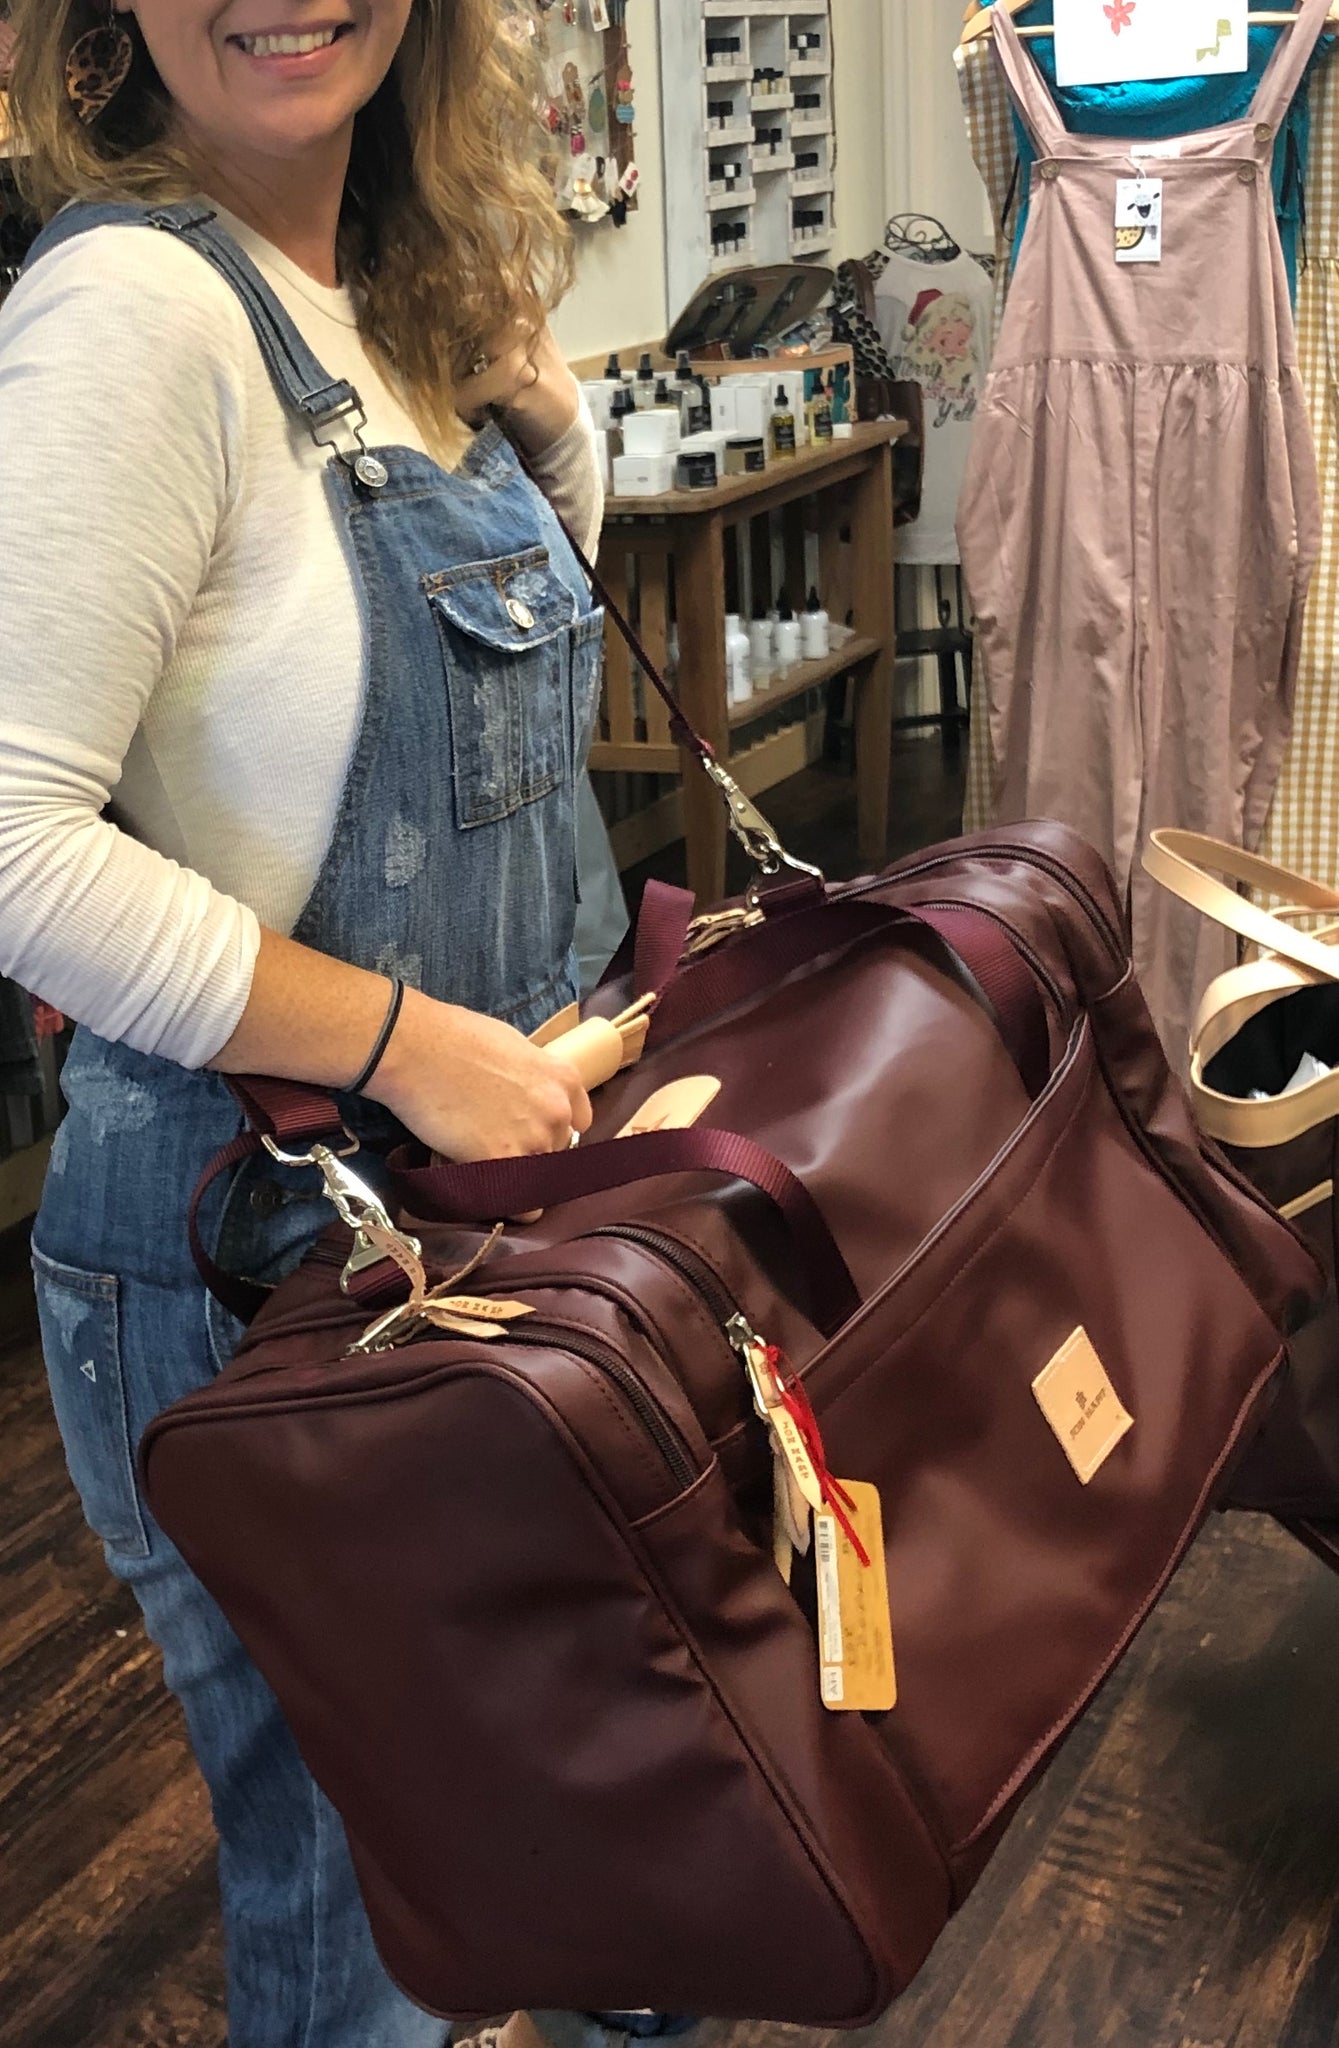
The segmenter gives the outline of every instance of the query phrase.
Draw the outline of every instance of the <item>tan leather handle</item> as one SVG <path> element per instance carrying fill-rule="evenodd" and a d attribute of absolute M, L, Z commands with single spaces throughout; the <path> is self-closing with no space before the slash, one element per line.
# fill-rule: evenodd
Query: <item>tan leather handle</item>
<path fill-rule="evenodd" d="M 1147 873 L 1181 899 L 1230 930 L 1323 980 L 1339 980 L 1339 952 L 1310 934 L 1294 930 L 1278 916 L 1263 910 L 1217 877 L 1221 876 L 1289 898 L 1294 909 L 1302 911 L 1339 911 L 1339 893 L 1283 867 L 1206 835 L 1178 830 L 1154 831 L 1142 859 Z"/>

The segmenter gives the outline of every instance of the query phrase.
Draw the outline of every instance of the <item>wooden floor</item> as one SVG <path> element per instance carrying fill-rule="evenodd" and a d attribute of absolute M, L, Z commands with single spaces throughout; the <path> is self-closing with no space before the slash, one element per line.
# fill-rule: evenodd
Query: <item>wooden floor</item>
<path fill-rule="evenodd" d="M 1331 2048 L 1339 2025 L 1339 1583 L 1266 1522 L 1234 1517 L 1208 1528 L 1118 1674 L 1021 1813 L 988 1875 L 915 1986 L 866 2041 L 906 2048 Z M 0 1240 L 0 2048 L 222 2048 L 226 2038 L 209 1813 L 131 1600 L 116 1590 L 78 1516 L 47 1405 L 21 1246 Z M 847 783 L 817 770 L 772 802 L 801 852 L 840 862 Z M 939 814 L 952 803 L 930 755 L 902 771 L 902 827 L 922 843 L 950 829 Z M 841 2038 L 776 2028 L 704 2026 L 685 2048 L 758 2048 L 817 2048 Z"/>

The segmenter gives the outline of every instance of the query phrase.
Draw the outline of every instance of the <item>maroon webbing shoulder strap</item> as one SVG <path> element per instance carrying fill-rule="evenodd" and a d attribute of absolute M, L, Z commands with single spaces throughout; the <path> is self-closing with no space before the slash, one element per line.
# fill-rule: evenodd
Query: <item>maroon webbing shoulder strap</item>
<path fill-rule="evenodd" d="M 406 1167 L 392 1154 L 392 1184 L 412 1217 L 441 1222 L 476 1223 L 482 1218 L 513 1216 L 670 1175 L 710 1172 L 745 1182 L 767 1196 L 787 1225 L 811 1287 L 815 1323 L 830 1335 L 859 1310 L 860 1297 L 844 1259 L 819 1208 L 803 1184 L 781 1160 L 745 1136 L 728 1131 L 699 1127 L 613 1139 L 567 1151 L 459 1165 Z"/>

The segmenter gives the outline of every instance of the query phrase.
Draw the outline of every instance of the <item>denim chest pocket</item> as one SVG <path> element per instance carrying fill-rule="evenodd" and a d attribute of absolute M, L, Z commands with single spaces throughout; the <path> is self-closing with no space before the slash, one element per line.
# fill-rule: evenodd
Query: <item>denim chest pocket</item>
<path fill-rule="evenodd" d="M 464 829 L 496 822 L 547 795 L 571 776 L 578 745 L 584 746 L 588 710 L 576 694 L 578 650 L 584 659 L 586 615 L 580 615 L 576 595 L 551 566 L 547 549 L 535 548 L 516 555 L 463 565 L 423 577 L 422 585 L 436 621 L 442 647 L 449 710 L 457 823 Z"/>

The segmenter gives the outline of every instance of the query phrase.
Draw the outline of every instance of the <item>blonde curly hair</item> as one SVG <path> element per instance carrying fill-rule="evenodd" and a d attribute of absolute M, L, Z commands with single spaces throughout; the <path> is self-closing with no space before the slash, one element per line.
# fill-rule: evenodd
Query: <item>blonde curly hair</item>
<path fill-rule="evenodd" d="M 539 81 L 531 47 L 528 0 L 416 0 L 393 71 L 357 118 L 339 233 L 340 273 L 355 298 L 362 337 L 388 373 L 436 454 L 449 461 L 458 458 L 465 436 L 454 406 L 454 387 L 488 337 L 518 322 L 537 327 L 572 282 L 571 237 L 540 169 Z M 173 105 L 131 16 L 121 18 L 134 35 L 135 60 L 129 79 L 107 112 L 92 128 L 80 123 L 65 92 L 65 61 L 78 36 L 106 22 L 106 0 L 8 0 L 17 46 L 10 105 L 25 152 L 13 164 L 24 196 L 44 220 L 71 199 L 173 200 L 196 191 L 189 160 L 173 138 Z"/>

